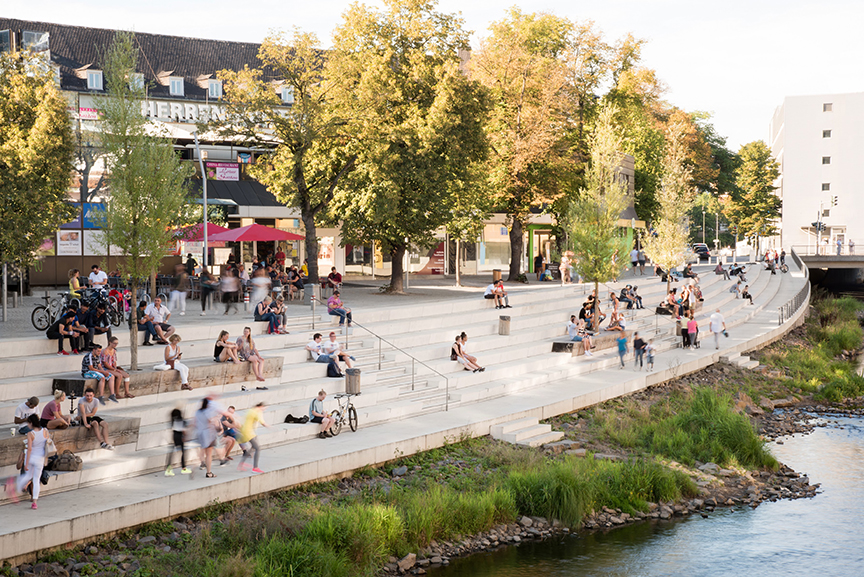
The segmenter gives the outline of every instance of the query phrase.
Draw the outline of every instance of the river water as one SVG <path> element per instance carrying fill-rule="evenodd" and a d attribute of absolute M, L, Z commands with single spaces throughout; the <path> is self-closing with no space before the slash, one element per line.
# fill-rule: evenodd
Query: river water
<path fill-rule="evenodd" d="M 784 445 L 770 445 L 777 458 L 800 473 L 809 475 L 811 484 L 820 483 L 822 492 L 813 498 L 762 503 L 758 508 L 717 509 L 705 519 L 698 515 L 668 522 L 644 522 L 612 531 L 584 536 L 572 536 L 506 548 L 451 561 L 451 566 L 429 571 L 431 577 L 550 577 L 591 576 L 617 577 L 706 576 L 860 576 L 864 575 L 864 419 L 830 418 L 830 426 L 817 428 L 810 434 L 784 438 Z"/>

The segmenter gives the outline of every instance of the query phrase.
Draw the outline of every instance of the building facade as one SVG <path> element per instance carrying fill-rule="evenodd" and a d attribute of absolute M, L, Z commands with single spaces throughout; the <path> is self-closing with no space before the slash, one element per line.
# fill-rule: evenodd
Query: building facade
<path fill-rule="evenodd" d="M 813 251 L 818 245 L 821 251 L 836 253 L 838 239 L 842 245 L 844 255 L 848 252 L 850 239 L 855 245 L 864 244 L 864 192 L 860 175 L 860 163 L 864 153 L 864 92 L 856 93 L 786 97 L 776 110 L 770 125 L 770 147 L 780 166 L 777 193 L 782 200 L 782 224 L 780 242 L 781 246 Z"/>

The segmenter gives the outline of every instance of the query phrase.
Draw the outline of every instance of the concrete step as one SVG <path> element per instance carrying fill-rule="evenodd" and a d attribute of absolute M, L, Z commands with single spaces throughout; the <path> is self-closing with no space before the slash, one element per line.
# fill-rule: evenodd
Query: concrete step
<path fill-rule="evenodd" d="M 535 424 L 507 433 L 503 433 L 500 438 L 503 441 L 515 444 L 526 439 L 544 435 L 551 432 L 551 425 L 547 424 Z"/>
<path fill-rule="evenodd" d="M 521 429 L 538 424 L 538 419 L 534 418 L 524 418 L 492 426 L 490 429 L 490 435 L 496 439 L 501 439 L 503 434 L 509 434 L 515 431 L 521 430 Z"/>
<path fill-rule="evenodd" d="M 516 444 L 530 447 L 538 447 L 548 443 L 559 441 L 565 436 L 564 432 L 556 431 L 551 431 L 546 433 L 518 441 Z"/>

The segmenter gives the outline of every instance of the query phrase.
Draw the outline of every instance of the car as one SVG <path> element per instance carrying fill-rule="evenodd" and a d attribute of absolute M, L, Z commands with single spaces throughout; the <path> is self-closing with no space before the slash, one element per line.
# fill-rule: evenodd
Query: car
<path fill-rule="evenodd" d="M 695 255 L 698 256 L 699 260 L 710 260 L 710 249 L 705 244 L 699 243 L 693 244 L 692 250 Z"/>

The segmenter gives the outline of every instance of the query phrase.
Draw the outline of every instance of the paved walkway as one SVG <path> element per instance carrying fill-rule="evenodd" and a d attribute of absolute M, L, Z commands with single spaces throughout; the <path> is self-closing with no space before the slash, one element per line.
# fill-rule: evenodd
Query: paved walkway
<path fill-rule="evenodd" d="M 492 425 L 525 417 L 546 418 L 583 408 L 700 369 L 718 361 L 721 355 L 746 351 L 781 337 L 797 323 L 807 307 L 803 307 L 784 324 L 778 327 L 776 307 L 770 305 L 735 330 L 719 351 L 709 345 L 697 350 L 674 349 L 658 357 L 655 373 L 608 369 L 526 390 L 510 395 L 400 421 L 359 428 L 355 434 L 346 429 L 337 439 L 314 439 L 266 449 L 260 458 L 264 474 L 239 473 L 230 466 L 215 469 L 218 478 L 206 479 L 199 473 L 194 478 L 178 475 L 172 478 L 152 474 L 106 483 L 40 499 L 38 512 L 23 504 L 0 506 L 0 559 L 15 559 L 37 550 L 77 542 L 117 530 L 194 511 L 214 501 L 230 501 L 336 475 L 347 474 L 360 467 L 384 463 L 394 458 L 434 448 L 464 435 L 487 436 Z M 431 284 L 417 288 L 417 298 L 441 299 L 441 290 L 453 298 L 475 297 L 477 290 L 437 287 Z M 796 294 L 805 281 L 798 273 L 799 282 L 784 282 L 772 303 L 786 302 Z M 379 294 L 348 288 L 346 302 L 379 302 Z M 205 322 L 187 316 L 188 322 Z"/>

